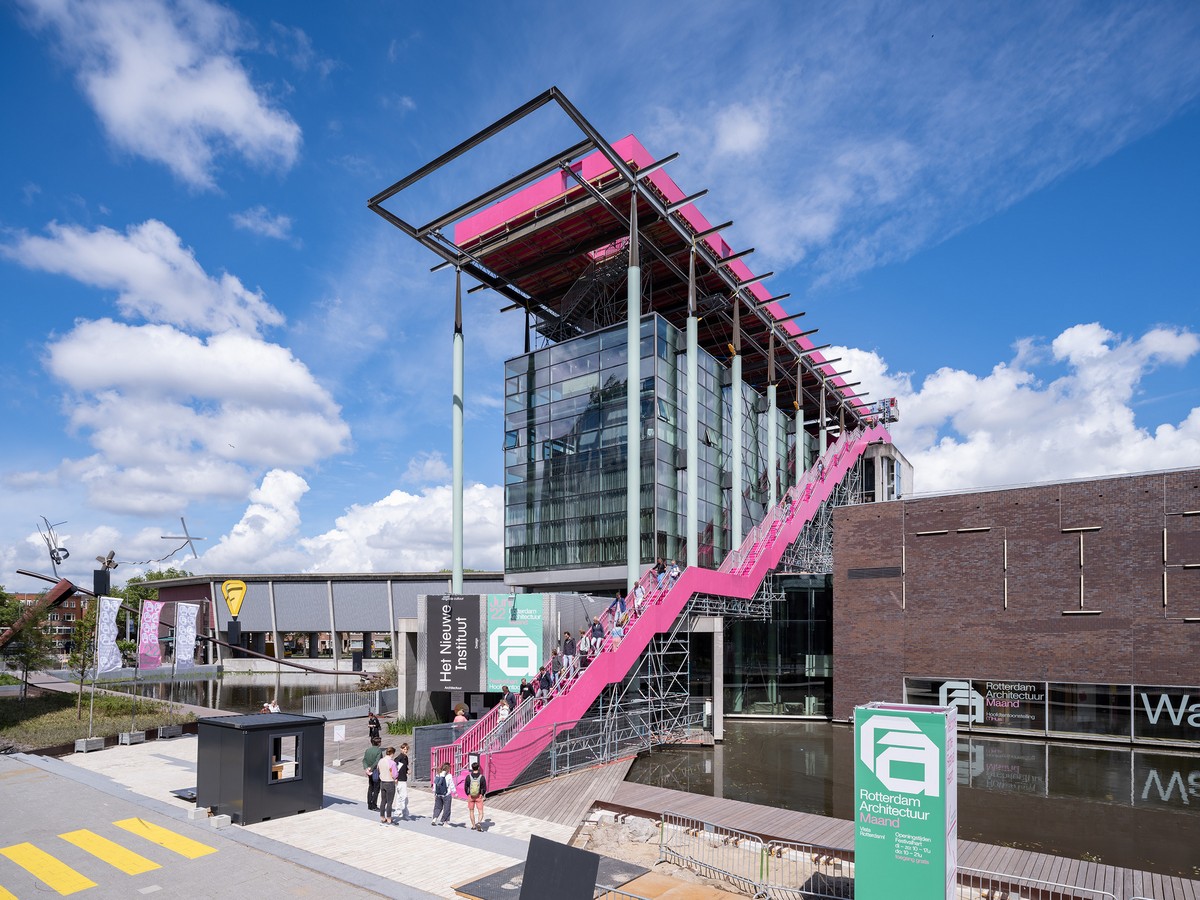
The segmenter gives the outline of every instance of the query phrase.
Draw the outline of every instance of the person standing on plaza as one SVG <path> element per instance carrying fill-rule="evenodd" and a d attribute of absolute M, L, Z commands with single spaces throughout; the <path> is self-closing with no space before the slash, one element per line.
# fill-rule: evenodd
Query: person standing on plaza
<path fill-rule="evenodd" d="M 377 735 L 370 738 L 371 744 L 363 755 L 363 766 L 368 779 L 367 800 L 368 810 L 374 811 L 378 809 L 378 800 L 380 789 L 380 783 L 376 766 L 384 752 L 381 746 L 381 738 Z"/>
<path fill-rule="evenodd" d="M 434 804 L 431 825 L 444 825 L 449 821 L 455 788 L 450 763 L 444 763 L 435 778 L 433 787 L 434 797 Z"/>
<path fill-rule="evenodd" d="M 407 821 L 410 817 L 408 802 L 408 778 L 410 762 L 408 751 L 410 746 L 406 743 L 402 743 L 395 759 L 397 771 L 396 786 L 396 805 L 403 819 Z"/>
<path fill-rule="evenodd" d="M 373 709 L 368 712 L 367 724 L 369 736 L 372 739 L 381 738 L 381 723 Z"/>
<path fill-rule="evenodd" d="M 464 781 L 464 791 L 467 798 L 468 812 L 472 830 L 482 831 L 484 819 L 484 800 L 487 788 L 486 779 L 481 770 L 480 764 L 477 759 L 472 764 L 469 772 Z"/>
<path fill-rule="evenodd" d="M 388 747 L 383 755 L 376 764 L 378 775 L 380 791 L 379 809 L 380 813 L 380 825 L 386 825 L 393 824 L 393 808 L 396 791 L 397 768 L 394 758 L 396 752 L 394 747 Z"/>

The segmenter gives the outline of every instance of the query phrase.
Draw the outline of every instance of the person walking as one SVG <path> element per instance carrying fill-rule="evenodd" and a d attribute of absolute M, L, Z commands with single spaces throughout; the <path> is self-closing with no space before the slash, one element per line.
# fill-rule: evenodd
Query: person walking
<path fill-rule="evenodd" d="M 378 800 L 380 789 L 380 783 L 376 767 L 379 760 L 384 754 L 380 737 L 377 735 L 370 738 L 371 744 L 363 755 L 363 767 L 368 778 L 367 801 L 368 810 L 374 811 L 378 809 Z"/>
<path fill-rule="evenodd" d="M 589 629 L 584 628 L 580 628 L 577 644 L 577 648 L 579 668 L 581 671 L 589 664 L 591 656 L 591 642 Z"/>
<path fill-rule="evenodd" d="M 682 573 L 676 560 L 672 559 L 671 563 L 668 569 L 668 589 L 673 588 Z"/>
<path fill-rule="evenodd" d="M 388 825 L 393 824 L 393 808 L 396 791 L 397 769 L 394 758 L 396 752 L 394 747 L 388 747 L 376 765 L 379 777 L 380 797 L 379 808 L 381 825 Z"/>
<path fill-rule="evenodd" d="M 523 702 L 527 699 L 534 696 L 536 689 L 526 678 L 522 678 L 519 690 L 519 702 Z M 535 680 L 537 677 L 535 674 Z"/>
<path fill-rule="evenodd" d="M 410 746 L 406 743 L 401 743 L 396 759 L 397 776 L 396 783 L 396 806 L 401 815 L 402 819 L 406 821 L 410 818 L 408 800 L 408 780 L 410 761 L 408 753 Z"/>
<path fill-rule="evenodd" d="M 367 721 L 368 732 L 371 739 L 381 738 L 381 723 L 374 710 L 369 710 Z"/>
<path fill-rule="evenodd" d="M 576 655 L 577 647 L 576 642 L 570 631 L 566 630 L 563 635 L 563 655 L 565 675 L 568 679 L 572 677 L 576 669 Z"/>
<path fill-rule="evenodd" d="M 445 825 L 450 817 L 453 797 L 455 789 L 450 763 L 444 763 L 434 780 L 434 804 L 431 825 Z"/>
<path fill-rule="evenodd" d="M 455 708 L 455 715 L 453 719 L 453 723 L 456 724 L 466 723 L 468 720 L 465 708 L 461 705 Z"/>
<path fill-rule="evenodd" d="M 655 574 L 656 582 L 656 588 L 661 590 L 664 586 L 666 575 L 666 566 L 662 557 L 657 557 L 653 570 Z"/>
<path fill-rule="evenodd" d="M 483 831 L 484 813 L 484 800 L 487 788 L 485 775 L 481 771 L 480 763 L 476 760 L 472 764 L 470 769 L 464 781 L 464 791 L 467 797 L 468 813 L 472 830 Z"/>

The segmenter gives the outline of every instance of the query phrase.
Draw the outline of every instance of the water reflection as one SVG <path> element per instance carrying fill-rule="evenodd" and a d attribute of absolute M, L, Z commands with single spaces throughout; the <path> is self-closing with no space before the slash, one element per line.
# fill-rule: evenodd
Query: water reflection
<path fill-rule="evenodd" d="M 173 683 L 161 681 L 138 683 L 135 691 L 140 696 L 217 709 L 232 713 L 258 713 L 266 702 L 276 697 L 282 712 L 302 713 L 302 698 L 307 695 L 356 691 L 362 680 L 356 675 L 317 675 L 309 673 L 263 674 L 227 673 L 220 678 L 181 680 Z M 135 692 L 134 683 L 128 682 L 104 686 L 108 689 L 130 693 Z"/>
<path fill-rule="evenodd" d="M 1134 750 L 1130 748 L 971 737 L 958 742 L 960 839 L 1000 844 L 1142 870 L 1193 878 L 1200 877 L 1200 854 L 1194 836 L 1200 832 L 1200 757 L 1196 753 Z M 711 748 L 657 750 L 638 759 L 628 776 L 630 781 L 846 819 L 853 819 L 853 732 L 848 726 L 820 723 L 727 721 L 724 744 Z"/>

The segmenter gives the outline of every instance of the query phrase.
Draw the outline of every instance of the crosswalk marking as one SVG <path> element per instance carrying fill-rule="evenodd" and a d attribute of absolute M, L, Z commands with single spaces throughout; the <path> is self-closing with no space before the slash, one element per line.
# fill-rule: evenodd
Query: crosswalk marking
<path fill-rule="evenodd" d="M 2 887 L 0 887 L 0 900 L 19 900 L 15 896 L 6 890 Z"/>
<path fill-rule="evenodd" d="M 59 835 L 62 839 L 87 852 L 127 874 L 136 875 L 160 868 L 159 864 L 89 830 L 83 829 Z"/>
<path fill-rule="evenodd" d="M 0 853 L 64 896 L 89 888 L 96 887 L 95 883 L 49 854 L 27 842 L 0 849 Z"/>
<path fill-rule="evenodd" d="M 175 852 L 189 859 L 195 859 L 211 853 L 217 852 L 215 848 L 183 836 L 140 818 L 132 818 L 113 822 L 115 826 Z"/>

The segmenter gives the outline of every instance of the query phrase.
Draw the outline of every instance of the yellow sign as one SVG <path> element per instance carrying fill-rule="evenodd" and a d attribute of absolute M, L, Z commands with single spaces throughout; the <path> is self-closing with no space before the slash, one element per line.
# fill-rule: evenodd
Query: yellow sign
<path fill-rule="evenodd" d="M 246 584 L 242 581 L 238 580 L 228 580 L 223 583 L 221 588 L 224 598 L 232 616 L 236 618 L 238 615 L 247 590 Z"/>

